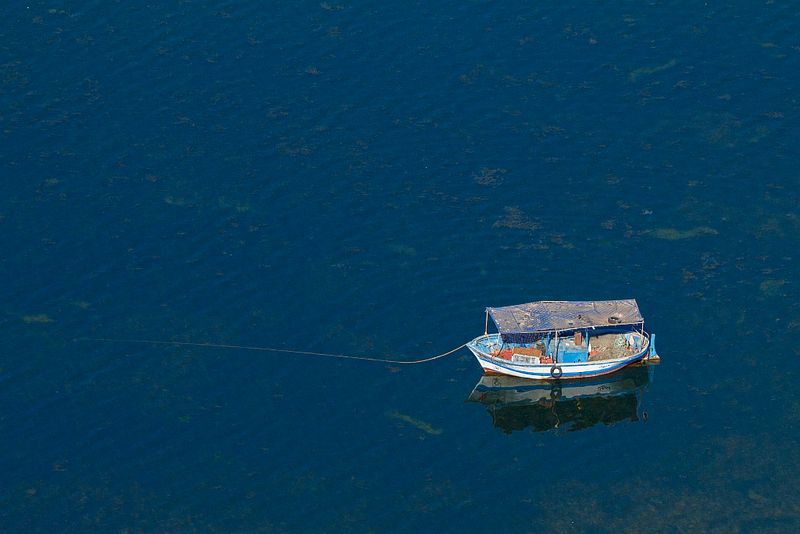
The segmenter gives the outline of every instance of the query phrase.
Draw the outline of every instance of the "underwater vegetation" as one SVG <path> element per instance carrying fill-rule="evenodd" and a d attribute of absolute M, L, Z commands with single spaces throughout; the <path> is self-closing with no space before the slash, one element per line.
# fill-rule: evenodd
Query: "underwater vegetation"
<path fill-rule="evenodd" d="M 504 228 L 530 231 L 534 231 L 540 227 L 540 224 L 528 217 L 519 207 L 513 206 L 508 206 L 504 208 L 505 214 L 493 224 L 493 228 Z"/>
<path fill-rule="evenodd" d="M 489 168 L 483 167 L 478 174 L 474 175 L 474 180 L 478 185 L 487 186 L 500 186 L 503 182 L 503 175 L 507 173 L 507 169 L 495 168 Z"/>
<path fill-rule="evenodd" d="M 711 236 L 716 235 L 720 232 L 712 228 L 705 226 L 701 226 L 686 230 L 680 230 L 673 228 L 660 228 L 653 230 L 647 232 L 655 238 L 673 241 L 687 239 L 703 236 Z"/>
<path fill-rule="evenodd" d="M 570 509 L 568 516 L 546 507 L 531 525 L 565 532 L 593 530 L 613 532 L 791 532 L 800 527 L 800 499 L 794 489 L 797 469 L 771 471 L 780 463 L 798 462 L 796 452 L 784 451 L 784 445 L 765 435 L 732 434 L 710 440 L 697 450 L 688 451 L 685 460 L 687 465 L 686 484 L 680 483 L 667 473 L 650 476 L 644 473 L 624 481 L 609 481 L 608 485 L 588 484 L 576 479 L 562 482 L 552 495 L 560 504 L 559 510 Z"/>
<path fill-rule="evenodd" d="M 45 314 L 38 314 L 36 315 L 25 315 L 21 318 L 25 323 L 34 324 L 45 324 L 53 322 L 52 318 Z"/>
<path fill-rule="evenodd" d="M 434 427 L 430 424 L 426 422 L 406 414 L 395 411 L 389 414 L 390 418 L 407 423 L 416 428 L 429 435 L 438 435 L 442 434 L 442 430 Z"/>
<path fill-rule="evenodd" d="M 677 59 L 673 59 L 663 64 L 652 67 L 644 67 L 638 68 L 633 71 L 629 74 L 629 80 L 632 82 L 636 82 L 641 76 L 655 74 L 669 69 L 677 65 Z"/>
<path fill-rule="evenodd" d="M 783 287 L 789 282 L 784 279 L 768 279 L 763 281 L 759 284 L 759 288 L 761 292 L 765 295 L 770 296 L 778 295 Z"/>

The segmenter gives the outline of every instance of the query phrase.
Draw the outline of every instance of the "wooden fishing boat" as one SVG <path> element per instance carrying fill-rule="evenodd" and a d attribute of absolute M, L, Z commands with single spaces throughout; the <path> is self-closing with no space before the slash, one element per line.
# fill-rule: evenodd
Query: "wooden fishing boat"
<path fill-rule="evenodd" d="M 541 301 L 511 306 L 486 309 L 486 326 L 484 334 L 467 343 L 467 347 L 475 356 L 486 374 L 498 374 L 540 380 L 552 380 L 586 378 L 610 374 L 643 360 L 654 361 L 658 359 L 655 349 L 655 335 L 644 331 L 644 320 L 634 299 L 602 301 Z M 489 335 L 488 328 L 490 316 L 499 331 Z"/>

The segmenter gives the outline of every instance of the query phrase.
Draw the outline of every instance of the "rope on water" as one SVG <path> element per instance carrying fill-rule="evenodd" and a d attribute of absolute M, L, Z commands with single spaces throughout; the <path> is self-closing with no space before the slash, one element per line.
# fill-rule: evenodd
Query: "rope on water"
<path fill-rule="evenodd" d="M 467 343 L 462 344 L 452 350 L 427 358 L 415 360 L 399 360 L 360 356 L 295 350 L 266 347 L 225 344 L 193 342 L 170 341 L 138 339 L 87 338 L 77 338 L 76 341 L 88 341 L 118 343 L 129 343 L 159 345 L 184 346 L 246 350 L 326 357 L 340 359 L 357 360 L 406 365 L 419 364 L 428 362 L 443 358 L 465 347 Z"/>

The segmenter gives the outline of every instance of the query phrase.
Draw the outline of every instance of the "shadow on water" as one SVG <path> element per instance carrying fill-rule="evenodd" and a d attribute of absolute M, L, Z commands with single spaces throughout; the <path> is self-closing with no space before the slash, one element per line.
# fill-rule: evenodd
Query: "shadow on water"
<path fill-rule="evenodd" d="M 507 376 L 483 376 L 466 400 L 484 405 L 492 419 L 492 424 L 506 433 L 529 428 L 537 432 L 559 429 L 574 431 L 586 429 L 600 423 L 608 425 L 624 421 L 635 422 L 647 417 L 645 412 L 640 412 L 641 401 L 654 372 L 654 366 L 634 366 L 608 376 L 595 379 L 565 380 L 554 382 L 535 381 Z"/>

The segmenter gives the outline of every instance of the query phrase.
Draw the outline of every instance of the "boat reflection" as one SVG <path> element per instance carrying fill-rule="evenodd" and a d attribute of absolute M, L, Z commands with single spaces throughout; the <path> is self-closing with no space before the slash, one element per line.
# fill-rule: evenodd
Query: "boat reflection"
<path fill-rule="evenodd" d="M 537 432 L 566 427 L 568 431 L 582 430 L 600 423 L 608 425 L 623 421 L 637 421 L 642 417 L 646 419 L 646 411 L 640 415 L 639 409 L 643 393 L 652 378 L 653 366 L 637 365 L 613 374 L 593 379 L 565 380 L 554 382 L 534 381 L 507 376 L 483 376 L 469 396 L 468 401 L 480 403 L 486 406 L 494 426 L 508 433 L 530 427 Z"/>

